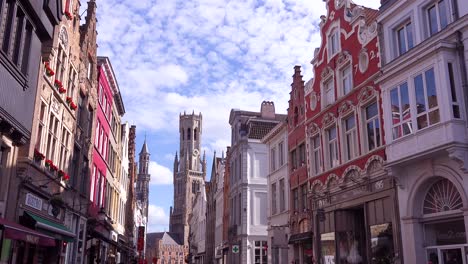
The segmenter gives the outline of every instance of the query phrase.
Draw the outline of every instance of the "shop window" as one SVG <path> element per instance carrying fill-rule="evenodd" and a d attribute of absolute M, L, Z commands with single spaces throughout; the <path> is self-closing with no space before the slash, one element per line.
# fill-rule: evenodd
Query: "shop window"
<path fill-rule="evenodd" d="M 322 259 L 323 263 L 330 264 L 336 263 L 335 260 L 336 251 L 335 242 L 335 232 L 331 232 L 329 233 L 325 233 L 321 234 L 320 238 L 321 240 Z"/>
<path fill-rule="evenodd" d="M 255 241 L 254 244 L 254 263 L 257 264 L 267 264 L 268 262 L 267 258 L 268 260 L 267 249 L 268 251 L 267 241 Z"/>
<path fill-rule="evenodd" d="M 430 214 L 451 211 L 463 208 L 463 203 L 460 194 L 454 185 L 450 181 L 446 179 L 442 179 L 433 184 L 427 193 L 424 201 L 423 208 L 423 214 Z"/>
<path fill-rule="evenodd" d="M 440 120 L 437 95 L 435 83 L 434 69 L 432 68 L 422 74 L 422 73 L 414 78 L 414 83 L 416 99 L 417 117 L 417 125 L 418 129 L 422 129 L 426 127 L 430 126 L 439 122 Z"/>
<path fill-rule="evenodd" d="M 413 130 L 412 126 L 409 96 L 407 83 L 406 82 L 394 88 L 390 92 L 391 105 L 392 119 L 392 133 L 393 139 L 396 139 L 406 135 L 411 134 Z"/>
<path fill-rule="evenodd" d="M 394 250 L 393 231 L 391 223 L 387 223 L 383 224 L 370 226 L 371 248 L 370 255 L 371 253 L 370 259 L 375 263 L 392 263 L 394 258 Z"/>

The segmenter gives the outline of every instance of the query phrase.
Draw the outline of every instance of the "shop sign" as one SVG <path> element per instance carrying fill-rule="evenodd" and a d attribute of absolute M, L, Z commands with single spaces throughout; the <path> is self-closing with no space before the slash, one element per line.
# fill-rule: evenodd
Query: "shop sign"
<path fill-rule="evenodd" d="M 240 249 L 239 251 L 239 246 L 237 245 L 233 245 L 232 248 L 232 252 L 235 254 L 239 253 Z"/>
<path fill-rule="evenodd" d="M 38 244 L 39 242 L 39 237 L 38 237 L 31 235 L 27 234 L 26 237 L 26 242 L 33 244 Z"/>
<path fill-rule="evenodd" d="M 38 210 L 42 210 L 42 203 L 43 203 L 42 199 L 30 193 L 27 193 L 26 195 L 25 204 L 28 206 Z"/>

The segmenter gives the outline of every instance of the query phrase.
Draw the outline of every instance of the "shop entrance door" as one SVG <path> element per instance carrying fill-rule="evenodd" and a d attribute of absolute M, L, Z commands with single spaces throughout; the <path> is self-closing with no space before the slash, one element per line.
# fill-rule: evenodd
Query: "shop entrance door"
<path fill-rule="evenodd" d="M 427 263 L 430 264 L 467 264 L 465 245 L 458 246 L 449 246 L 429 247 L 426 249 Z"/>

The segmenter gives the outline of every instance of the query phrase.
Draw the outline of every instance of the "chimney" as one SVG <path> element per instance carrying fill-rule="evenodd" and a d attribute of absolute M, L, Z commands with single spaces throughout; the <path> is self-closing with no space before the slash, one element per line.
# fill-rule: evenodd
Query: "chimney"
<path fill-rule="evenodd" d="M 267 119 L 275 119 L 275 111 L 274 102 L 270 101 L 263 101 L 261 105 L 261 111 L 260 109 L 261 115 L 261 117 Z"/>

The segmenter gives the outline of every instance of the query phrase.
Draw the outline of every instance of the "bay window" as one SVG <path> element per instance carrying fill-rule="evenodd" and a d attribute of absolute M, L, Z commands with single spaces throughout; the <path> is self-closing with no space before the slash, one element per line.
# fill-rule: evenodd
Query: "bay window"
<path fill-rule="evenodd" d="M 417 119 L 417 125 L 418 129 L 421 129 L 437 123 L 440 121 L 439 111 L 435 81 L 434 69 L 432 68 L 420 74 L 414 78 L 414 85 L 416 101 Z"/>
<path fill-rule="evenodd" d="M 392 134 L 393 140 L 409 134 L 412 133 L 413 127 L 412 129 L 411 114 L 408 87 L 406 82 L 394 88 L 390 91 L 390 95 L 392 118 Z"/>

